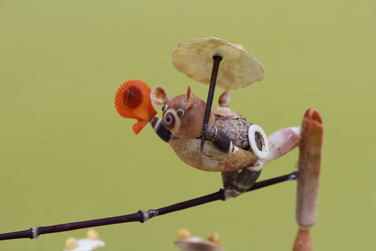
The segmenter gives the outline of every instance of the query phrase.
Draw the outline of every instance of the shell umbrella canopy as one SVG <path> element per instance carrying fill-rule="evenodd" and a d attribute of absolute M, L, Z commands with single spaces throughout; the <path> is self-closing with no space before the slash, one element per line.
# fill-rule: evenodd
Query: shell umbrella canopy
<path fill-rule="evenodd" d="M 208 85 L 210 82 L 213 65 L 213 56 L 220 56 L 222 59 L 220 65 L 216 85 L 227 90 L 235 89 L 245 87 L 257 81 L 261 81 L 264 76 L 264 70 L 262 66 L 252 55 L 245 51 L 242 45 L 233 43 L 218 38 L 211 37 L 207 38 L 181 41 L 173 53 L 173 64 L 175 68 L 194 80 Z"/>

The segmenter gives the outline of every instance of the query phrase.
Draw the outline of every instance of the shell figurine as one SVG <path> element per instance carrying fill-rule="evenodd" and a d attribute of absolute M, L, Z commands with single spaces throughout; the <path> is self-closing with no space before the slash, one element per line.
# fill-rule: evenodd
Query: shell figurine
<path fill-rule="evenodd" d="M 245 87 L 257 81 L 262 80 L 264 71 L 260 63 L 240 45 L 232 43 L 216 38 L 206 38 L 202 39 L 182 41 L 173 53 L 173 65 L 180 71 L 195 80 L 209 85 L 210 77 L 210 69 L 216 56 L 220 58 L 221 67 L 218 73 L 217 85 L 226 90 L 219 98 L 219 107 L 210 109 L 207 125 L 203 131 L 207 103 L 195 96 L 190 85 L 187 89 L 187 93 L 169 99 L 166 92 L 161 86 L 157 86 L 153 91 L 143 82 L 139 80 L 128 81 L 119 89 L 115 99 L 116 108 L 122 117 L 133 118 L 138 120 L 133 129 L 136 134 L 141 130 L 146 123 L 150 122 L 158 136 L 170 145 L 181 160 L 191 166 L 201 170 L 213 172 L 222 172 L 222 178 L 227 198 L 236 197 L 250 188 L 256 181 L 260 175 L 263 164 L 263 160 L 267 158 L 269 151 L 269 145 L 267 137 L 261 127 L 247 121 L 245 117 L 228 108 L 231 99 L 229 90 Z M 162 108 L 162 119 L 155 117 L 156 112 L 150 103 Z M 201 138 L 205 141 L 202 153 L 200 151 Z M 146 95 L 150 93 L 150 98 Z"/>

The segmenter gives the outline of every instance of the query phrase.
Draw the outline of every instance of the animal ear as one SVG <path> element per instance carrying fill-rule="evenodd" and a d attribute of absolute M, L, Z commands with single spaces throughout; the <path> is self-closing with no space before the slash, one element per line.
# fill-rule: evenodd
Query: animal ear
<path fill-rule="evenodd" d="M 188 110 L 188 109 L 193 107 L 194 105 L 194 101 L 195 97 L 193 92 L 190 86 L 188 86 L 187 93 L 186 109 Z"/>
<path fill-rule="evenodd" d="M 154 105 L 159 107 L 160 106 L 164 105 L 168 100 L 166 92 L 161 86 L 157 86 L 151 93 L 150 96 L 151 100 Z"/>
<path fill-rule="evenodd" d="M 229 104 L 231 100 L 231 96 L 229 91 L 227 90 L 220 96 L 219 101 L 219 106 L 222 107 L 227 107 Z"/>

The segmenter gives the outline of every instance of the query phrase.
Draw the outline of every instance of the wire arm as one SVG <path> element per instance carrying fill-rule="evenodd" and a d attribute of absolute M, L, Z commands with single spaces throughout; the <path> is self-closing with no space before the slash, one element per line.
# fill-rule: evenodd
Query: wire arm
<path fill-rule="evenodd" d="M 27 238 L 34 239 L 39 237 L 40 235 L 74 230 L 93 227 L 138 221 L 142 223 L 154 217 L 185 209 L 204 204 L 218 200 L 226 200 L 224 190 L 220 189 L 218 192 L 197 198 L 172 205 L 154 210 L 154 209 L 145 212 L 140 210 L 136 213 L 132 214 L 100 219 L 76 222 L 43 227 L 39 227 L 31 228 L 27 230 L 0 234 L 0 241 L 5 240 Z M 298 172 L 293 172 L 293 173 L 262 181 L 254 184 L 247 192 L 255 190 L 275 184 L 290 180 L 294 180 L 300 177 Z"/>

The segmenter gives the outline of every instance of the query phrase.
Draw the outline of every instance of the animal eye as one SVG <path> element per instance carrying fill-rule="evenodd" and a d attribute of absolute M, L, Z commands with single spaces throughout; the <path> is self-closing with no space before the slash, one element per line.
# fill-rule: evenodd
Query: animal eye
<path fill-rule="evenodd" d="M 162 111 L 165 112 L 167 109 L 167 105 L 163 105 L 162 107 Z"/>
<path fill-rule="evenodd" d="M 175 118 L 174 113 L 173 115 L 170 111 L 169 113 L 166 114 L 168 115 L 166 115 L 164 120 L 167 128 L 170 129 L 174 128 L 175 124 Z"/>
<path fill-rule="evenodd" d="M 182 117 L 184 115 L 184 111 L 182 109 L 178 109 L 177 111 L 177 115 L 180 117 Z"/>

